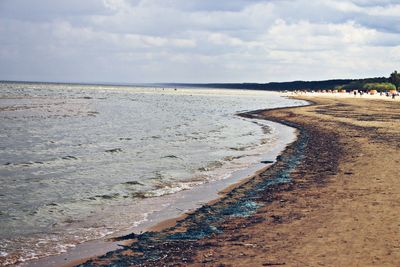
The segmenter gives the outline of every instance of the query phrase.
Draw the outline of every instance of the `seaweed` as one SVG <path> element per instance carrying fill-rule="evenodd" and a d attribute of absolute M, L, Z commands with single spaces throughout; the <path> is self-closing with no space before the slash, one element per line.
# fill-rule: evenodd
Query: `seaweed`
<path fill-rule="evenodd" d="M 298 138 L 287 150 L 287 152 L 278 157 L 275 164 L 258 178 L 254 178 L 229 192 L 217 202 L 211 205 L 204 205 L 178 222 L 174 226 L 158 232 L 146 232 L 139 234 L 132 234 L 116 239 L 118 240 L 135 239 L 130 245 L 124 245 L 119 249 L 88 261 L 78 266 L 129 266 L 133 265 L 142 266 L 176 266 L 177 262 L 181 264 L 189 263 L 196 250 L 210 244 L 206 242 L 200 245 L 199 241 L 220 234 L 224 232 L 224 223 L 232 219 L 240 217 L 246 218 L 251 217 L 243 225 L 261 222 L 264 219 L 253 216 L 259 208 L 265 205 L 269 201 L 274 201 L 270 196 L 265 202 L 265 195 L 273 195 L 273 190 L 280 190 L 279 185 L 292 183 L 290 175 L 303 159 L 303 152 L 307 145 L 308 135 L 306 130 L 302 129 Z M 278 223 L 282 218 L 272 218 Z M 301 127 L 295 124 L 296 129 Z"/>

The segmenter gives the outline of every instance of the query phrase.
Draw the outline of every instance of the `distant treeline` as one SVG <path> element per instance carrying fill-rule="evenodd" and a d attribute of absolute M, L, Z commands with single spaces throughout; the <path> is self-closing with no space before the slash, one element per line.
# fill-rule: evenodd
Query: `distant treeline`
<path fill-rule="evenodd" d="M 331 89 L 350 84 L 383 83 L 389 82 L 389 78 L 383 77 L 375 77 L 377 78 L 355 79 L 338 79 L 319 81 L 304 81 L 282 82 L 258 83 L 202 83 L 198 84 L 194 83 L 170 83 L 166 85 L 176 87 L 195 87 L 214 88 L 237 89 L 250 89 L 261 90 L 282 91 L 286 90 L 290 91 L 299 90 L 318 90 Z"/>
<path fill-rule="evenodd" d="M 360 79 L 335 79 L 319 81 L 303 81 L 281 82 L 259 83 L 146 83 L 142 84 L 124 83 L 73 83 L 51 82 L 34 82 L 12 81 L 4 81 L 0 80 L 0 83 L 37 83 L 60 84 L 95 85 L 131 86 L 152 87 L 154 86 L 159 87 L 169 86 L 167 87 L 183 87 L 206 88 L 242 89 L 264 90 L 277 91 L 314 90 L 314 91 L 331 89 L 351 91 L 352 90 L 369 90 L 374 89 L 380 91 L 387 91 L 393 89 L 400 90 L 400 73 L 394 70 L 389 77 L 380 77 Z"/>

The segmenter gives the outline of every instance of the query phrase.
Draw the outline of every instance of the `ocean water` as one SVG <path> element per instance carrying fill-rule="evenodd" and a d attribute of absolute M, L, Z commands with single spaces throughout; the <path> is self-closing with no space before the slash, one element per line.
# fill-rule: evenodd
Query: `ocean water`
<path fill-rule="evenodd" d="M 300 105 L 304 102 L 283 98 L 277 93 L 247 90 L 148 88 L 135 87 L 28 83 L 0 83 L 0 264 L 11 264 L 63 252 L 79 243 L 103 237 L 110 234 L 139 225 L 147 220 L 148 216 L 168 205 L 154 200 L 166 195 L 171 195 L 214 181 L 228 178 L 231 173 L 246 168 L 261 158 L 264 152 L 280 138 L 272 123 L 261 120 L 251 120 L 236 116 L 238 112 L 267 108 Z"/>

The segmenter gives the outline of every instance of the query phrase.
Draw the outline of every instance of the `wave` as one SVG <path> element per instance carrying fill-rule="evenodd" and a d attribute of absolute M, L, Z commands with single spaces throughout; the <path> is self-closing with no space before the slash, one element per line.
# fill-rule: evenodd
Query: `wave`
<path fill-rule="evenodd" d="M 205 181 L 200 181 L 196 182 L 183 182 L 167 185 L 160 186 L 160 188 L 152 190 L 145 192 L 142 193 L 143 197 L 146 198 L 158 197 L 173 194 L 184 190 L 188 190 L 192 188 L 200 185 L 205 183 Z"/>
<path fill-rule="evenodd" d="M 65 155 L 67 156 L 56 157 L 58 158 L 53 158 L 41 161 L 37 161 L 17 162 L 7 162 L 3 164 L 3 166 L 10 167 L 34 167 L 38 165 L 48 165 L 53 164 L 58 161 L 63 161 L 68 160 L 66 161 L 74 160 L 78 160 L 79 158 L 75 156 L 69 155 Z"/>

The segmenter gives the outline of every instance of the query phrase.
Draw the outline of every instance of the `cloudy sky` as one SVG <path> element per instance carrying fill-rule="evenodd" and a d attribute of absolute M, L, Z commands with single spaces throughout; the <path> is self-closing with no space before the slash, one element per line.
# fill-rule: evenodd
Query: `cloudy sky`
<path fill-rule="evenodd" d="M 395 69 L 400 69 L 400 0 L 201 0 L 0 0 L 0 80 L 12 80 L 133 83 L 146 82 L 259 82 L 388 76 Z"/>

